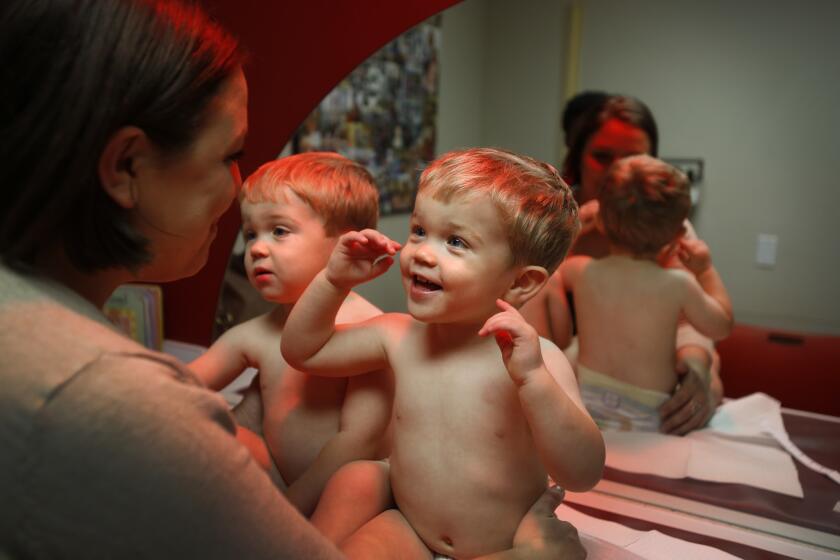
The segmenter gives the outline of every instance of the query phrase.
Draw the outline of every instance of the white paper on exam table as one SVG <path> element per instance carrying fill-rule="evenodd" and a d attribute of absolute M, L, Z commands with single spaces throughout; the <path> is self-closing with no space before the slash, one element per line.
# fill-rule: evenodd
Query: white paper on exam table
<path fill-rule="evenodd" d="M 654 530 L 648 531 L 641 531 L 629 528 L 616 522 L 608 521 L 584 514 L 569 506 L 561 504 L 555 511 L 559 519 L 566 520 L 578 529 L 582 542 L 588 553 L 587 560 L 672 560 L 676 558 L 683 560 L 737 560 L 737 557 L 715 548 L 678 539 Z"/>
<path fill-rule="evenodd" d="M 803 492 L 796 468 L 790 455 L 782 449 L 769 430 L 785 432 L 778 402 L 765 395 L 757 394 L 723 403 L 706 429 L 696 431 L 682 437 L 648 432 L 603 432 L 607 450 L 606 465 L 617 469 L 637 473 L 650 474 L 671 478 L 689 477 L 702 480 L 743 484 L 802 498 Z"/>

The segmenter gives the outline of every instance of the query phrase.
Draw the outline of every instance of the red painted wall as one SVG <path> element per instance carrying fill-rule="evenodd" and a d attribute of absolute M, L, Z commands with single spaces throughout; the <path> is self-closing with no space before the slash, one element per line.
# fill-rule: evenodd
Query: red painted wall
<path fill-rule="evenodd" d="M 232 32 L 237 35 L 250 56 L 245 70 L 249 85 L 249 136 L 241 166 L 243 178 L 264 162 L 275 157 L 301 122 L 330 90 L 345 76 L 376 50 L 407 29 L 457 2 L 452 0 L 312 0 L 291 2 L 279 0 L 204 0 L 208 10 Z M 166 338 L 206 345 L 210 342 L 215 311 L 221 284 L 239 224 L 239 208 L 234 204 L 223 219 L 206 267 L 194 277 L 164 285 L 164 334 Z"/>

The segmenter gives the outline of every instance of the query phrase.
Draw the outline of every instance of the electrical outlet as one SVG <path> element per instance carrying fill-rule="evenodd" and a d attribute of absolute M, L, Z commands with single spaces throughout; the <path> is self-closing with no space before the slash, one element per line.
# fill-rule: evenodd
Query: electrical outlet
<path fill-rule="evenodd" d="M 763 234 L 758 234 L 756 250 L 756 264 L 762 268 L 773 268 L 776 263 L 778 240 L 778 236 L 774 234 Z"/>
<path fill-rule="evenodd" d="M 704 160 L 700 158 L 663 158 L 667 163 L 679 169 L 688 176 L 691 184 L 697 184 L 702 182 L 704 173 Z"/>

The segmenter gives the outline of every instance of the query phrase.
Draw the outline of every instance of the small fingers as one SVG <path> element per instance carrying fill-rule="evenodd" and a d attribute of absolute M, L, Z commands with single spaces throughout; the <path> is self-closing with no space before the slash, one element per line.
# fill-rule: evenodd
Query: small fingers
<path fill-rule="evenodd" d="M 498 313 L 488 318 L 478 333 L 481 336 L 485 336 L 504 329 L 505 321 L 504 313 Z"/>
<path fill-rule="evenodd" d="M 401 244 L 391 239 L 377 230 L 367 229 L 360 232 L 364 237 L 387 254 L 392 255 L 401 248 Z"/>
<path fill-rule="evenodd" d="M 504 311 L 516 311 L 515 307 L 514 307 L 510 304 L 502 299 L 497 299 L 496 302 L 497 306 Z"/>
<path fill-rule="evenodd" d="M 562 502 L 566 492 L 561 488 L 557 486 L 551 486 L 541 495 L 531 508 L 531 512 L 536 515 L 544 517 L 555 517 L 555 511 Z"/>
<path fill-rule="evenodd" d="M 374 264 L 372 271 L 371 279 L 378 277 L 385 273 L 392 265 L 394 261 L 394 258 L 390 256 L 386 256 L 376 261 Z"/>

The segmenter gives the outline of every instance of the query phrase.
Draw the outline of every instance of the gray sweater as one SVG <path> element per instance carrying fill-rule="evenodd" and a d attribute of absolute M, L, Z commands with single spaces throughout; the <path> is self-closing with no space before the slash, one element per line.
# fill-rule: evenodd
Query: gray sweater
<path fill-rule="evenodd" d="M 18 274 L 0 264 L 0 558 L 248 558 L 335 558 L 339 554 L 293 509 L 234 436 L 236 427 L 223 399 L 202 387 L 187 369 L 171 357 L 149 351 L 115 331 L 96 307 L 62 285 Z"/>

